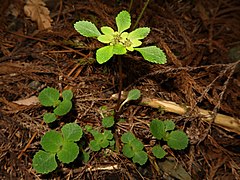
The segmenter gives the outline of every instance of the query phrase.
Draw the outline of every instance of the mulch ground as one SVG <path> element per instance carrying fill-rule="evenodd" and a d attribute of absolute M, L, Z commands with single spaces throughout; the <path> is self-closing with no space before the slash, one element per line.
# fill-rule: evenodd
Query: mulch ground
<path fill-rule="evenodd" d="M 159 98 L 189 107 L 187 114 L 180 115 L 140 105 L 136 103 L 130 103 L 124 107 L 120 117 L 127 121 L 116 125 L 119 135 L 130 129 L 140 139 L 144 142 L 146 149 L 150 146 L 151 138 L 147 124 L 154 118 L 174 120 L 178 128 L 183 130 L 188 134 L 190 141 L 188 148 L 182 151 L 174 151 L 168 148 L 168 157 L 162 160 L 153 159 L 143 166 L 135 165 L 131 160 L 116 152 L 108 153 L 104 150 L 92 154 L 89 163 L 83 163 L 78 160 L 68 165 L 60 164 L 57 170 L 47 175 L 39 175 L 32 168 L 32 159 L 34 155 L 41 147 L 39 143 L 42 135 L 51 129 L 56 129 L 68 122 L 76 122 L 82 126 L 89 124 L 95 127 L 101 127 L 101 116 L 98 111 L 102 105 L 113 109 L 117 102 L 110 97 L 118 91 L 119 80 L 117 59 L 114 59 L 100 66 L 95 60 L 95 52 L 102 44 L 93 39 L 83 37 L 74 30 L 73 24 L 80 19 L 84 19 L 94 22 L 99 28 L 103 25 L 115 26 L 115 17 L 121 10 L 129 8 L 129 1 L 105 0 L 71 0 L 65 1 L 59 0 L 46 0 L 47 7 L 53 20 L 51 30 L 38 30 L 37 24 L 24 14 L 25 1 L 21 0 L 1 1 L 0 54 L 0 179 L 185 179 L 183 175 L 186 171 L 194 179 L 240 179 L 240 52 L 240 1 L 236 0 L 196 1 L 163 1 L 151 0 L 139 23 L 140 27 L 144 26 L 151 27 L 151 33 L 144 41 L 144 45 L 155 45 L 163 49 L 167 56 L 167 64 L 161 65 L 153 64 L 143 60 L 142 55 L 135 53 L 129 53 L 123 57 L 123 90 L 127 91 L 136 87 L 141 91 L 142 97 Z M 46 109 L 39 104 L 23 105 L 14 102 L 38 95 L 41 90 L 48 86 L 57 88 L 61 91 L 65 89 L 72 89 L 74 93 L 74 108 L 68 115 L 63 117 L 57 125 L 49 126 L 42 122 L 42 116 Z M 198 112 L 197 107 L 208 110 L 213 112 L 212 117 L 219 113 L 235 118 L 238 124 L 234 132 L 214 123 L 202 121 Z M 140 0 L 135 0 L 131 8 L 132 22 L 136 21 L 146 1 Z M 175 166 L 167 167 L 168 162 L 174 162 Z M 102 167 L 118 167 L 106 170 Z"/>

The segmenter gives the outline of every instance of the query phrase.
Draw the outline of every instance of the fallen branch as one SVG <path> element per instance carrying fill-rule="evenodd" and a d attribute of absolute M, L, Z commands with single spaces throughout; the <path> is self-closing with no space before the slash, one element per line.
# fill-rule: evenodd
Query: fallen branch
<path fill-rule="evenodd" d="M 213 123 L 216 125 L 221 127 L 228 131 L 238 133 L 236 134 L 240 134 L 240 120 L 237 118 L 236 118 L 218 113 L 217 113 L 215 118 L 214 121 L 213 118 L 213 112 L 199 108 L 197 108 L 199 113 L 202 117 L 202 121 L 203 120 L 207 122 L 210 122 L 213 120 Z M 155 108 L 161 109 L 167 112 L 171 112 L 176 114 L 183 115 L 187 113 L 190 108 L 189 106 L 182 106 L 174 102 L 170 101 L 163 100 L 159 99 L 151 98 L 145 98 L 143 97 L 140 103 L 140 105 L 147 106 Z M 127 95 L 127 92 L 122 92 L 121 100 L 122 99 L 126 99 Z M 112 99 L 117 100 L 118 95 L 117 94 L 113 94 L 111 98 Z"/>

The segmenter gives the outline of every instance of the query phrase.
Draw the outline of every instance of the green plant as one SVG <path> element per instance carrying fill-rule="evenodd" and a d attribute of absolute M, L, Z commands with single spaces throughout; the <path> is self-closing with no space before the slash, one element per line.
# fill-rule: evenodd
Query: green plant
<path fill-rule="evenodd" d="M 45 113 L 43 118 L 46 123 L 50 123 L 56 120 L 57 118 L 57 116 L 61 116 L 65 115 L 71 110 L 72 106 L 72 104 L 71 99 L 73 98 L 73 94 L 71 90 L 64 90 L 62 93 L 61 98 L 62 96 L 62 102 L 60 99 L 60 94 L 58 90 L 54 88 L 49 87 L 44 89 L 40 92 L 40 93 L 38 97 L 39 100 L 42 105 L 48 107 L 52 107 L 54 108 L 53 113 Z"/>
<path fill-rule="evenodd" d="M 129 91 L 127 97 L 121 104 L 118 111 L 122 108 L 122 106 L 126 104 L 128 102 L 134 100 L 138 100 L 140 98 L 141 94 L 140 90 L 136 89 L 133 89 Z"/>
<path fill-rule="evenodd" d="M 141 165 L 145 164 L 147 161 L 148 157 L 147 153 L 143 150 L 144 146 L 142 142 L 137 139 L 131 132 L 127 132 L 122 135 L 121 140 L 124 144 L 122 150 L 123 153 L 126 157 L 131 158 L 134 163 L 137 163 Z"/>
<path fill-rule="evenodd" d="M 89 146 L 92 151 L 98 151 L 103 148 L 105 148 L 109 146 L 113 146 L 115 143 L 114 138 L 113 140 L 113 135 L 110 130 L 104 130 L 104 132 L 102 133 L 92 128 L 92 127 L 88 125 L 84 127 L 86 128 L 85 129 L 93 135 L 94 139 L 90 141 L 90 142 Z"/>
<path fill-rule="evenodd" d="M 155 46 L 151 46 L 139 48 L 142 43 L 140 40 L 144 39 L 150 32 L 150 28 L 146 27 L 138 28 L 133 31 L 129 33 L 124 31 L 129 29 L 131 25 L 131 17 L 128 12 L 124 10 L 119 13 L 116 18 L 117 31 L 114 31 L 113 28 L 106 26 L 101 27 L 101 31 L 103 34 L 100 33 L 96 26 L 92 23 L 88 21 L 79 21 L 74 24 L 74 29 L 82 35 L 88 37 L 93 37 L 99 39 L 97 40 L 108 45 L 101 48 L 97 50 L 96 54 L 96 58 L 97 62 L 101 64 L 107 62 L 114 55 L 122 55 L 127 53 L 127 51 L 133 51 L 135 50 L 141 53 L 145 60 L 156 63 L 162 64 L 166 63 L 166 56 L 162 50 Z"/>
<path fill-rule="evenodd" d="M 162 140 L 166 141 L 169 147 L 176 150 L 182 150 L 186 148 L 188 144 L 188 138 L 186 134 L 183 131 L 179 130 L 173 130 L 175 129 L 175 125 L 173 121 L 171 120 L 159 121 L 161 120 L 155 119 L 151 121 L 150 126 L 150 130 L 153 136 L 157 138 L 158 140 Z M 163 158 L 166 154 L 166 153 L 160 145 L 157 145 L 153 147 L 152 151 L 155 157 L 156 156 L 158 158 Z"/>
<path fill-rule="evenodd" d="M 83 133 L 81 127 L 75 123 L 68 123 L 61 128 L 61 132 L 58 132 L 54 130 L 52 130 L 46 133 L 42 138 L 40 143 L 43 149 L 44 150 L 39 150 L 34 156 L 32 165 L 33 167 L 36 171 L 38 173 L 46 174 L 53 171 L 57 168 L 56 155 L 61 162 L 65 163 L 69 163 L 75 160 L 77 157 L 79 153 L 79 148 L 76 142 L 80 140 L 82 136 Z"/>

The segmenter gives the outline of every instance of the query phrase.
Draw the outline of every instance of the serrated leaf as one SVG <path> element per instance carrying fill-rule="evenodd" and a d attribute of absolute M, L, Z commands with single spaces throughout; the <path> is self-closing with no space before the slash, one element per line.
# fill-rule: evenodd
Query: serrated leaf
<path fill-rule="evenodd" d="M 105 136 L 103 137 L 109 140 L 111 140 L 113 137 L 113 135 L 111 131 L 109 130 L 105 130 L 103 134 Z"/>
<path fill-rule="evenodd" d="M 42 138 L 40 143 L 44 150 L 46 151 L 55 153 L 59 151 L 61 146 L 63 143 L 63 139 L 62 134 L 56 131 L 52 130 L 48 132 L 42 137 Z"/>
<path fill-rule="evenodd" d="M 61 116 L 65 115 L 71 110 L 72 106 L 72 102 L 69 100 L 63 100 L 54 110 L 54 114 L 59 115 L 57 116 Z"/>
<path fill-rule="evenodd" d="M 91 140 L 89 146 L 92 151 L 99 151 L 101 148 L 99 144 L 96 140 L 92 140 L 92 142 Z"/>
<path fill-rule="evenodd" d="M 141 94 L 140 90 L 136 89 L 133 89 L 128 92 L 128 96 L 127 97 L 128 101 L 132 100 L 136 100 L 140 98 Z"/>
<path fill-rule="evenodd" d="M 164 137 L 166 133 L 165 130 L 165 126 L 163 122 L 164 121 L 162 121 L 155 119 L 156 120 L 152 120 L 150 124 L 150 130 L 153 136 L 157 138 L 159 140 L 160 140 Z"/>
<path fill-rule="evenodd" d="M 45 113 L 43 117 L 43 119 L 46 123 L 50 123 L 55 121 L 57 118 L 55 114 L 53 113 Z"/>
<path fill-rule="evenodd" d="M 143 143 L 139 140 L 135 138 L 131 143 L 132 148 L 134 152 L 136 152 L 142 150 L 144 147 Z"/>
<path fill-rule="evenodd" d="M 171 120 L 166 120 L 164 121 L 163 121 L 165 125 L 165 131 L 169 131 L 174 130 L 175 126 L 175 123 Z"/>
<path fill-rule="evenodd" d="M 103 127 L 108 128 L 113 126 L 114 124 L 114 116 L 106 116 L 108 117 L 104 117 L 102 120 L 102 123 Z"/>
<path fill-rule="evenodd" d="M 97 37 L 101 35 L 101 34 L 95 25 L 96 24 L 91 23 L 93 22 L 85 21 L 79 21 L 75 23 L 74 26 L 75 30 L 81 34 L 82 35 L 86 37 Z"/>
<path fill-rule="evenodd" d="M 117 44 L 113 46 L 113 54 L 120 55 L 126 54 L 127 52 L 126 48 L 122 45 L 121 44 Z"/>
<path fill-rule="evenodd" d="M 107 46 L 105 46 L 101 48 L 96 51 L 96 59 L 99 64 L 102 64 L 108 61 L 113 55 L 113 46 L 111 45 Z"/>
<path fill-rule="evenodd" d="M 147 162 L 148 158 L 148 156 L 146 152 L 142 151 L 137 151 L 139 152 L 135 152 L 134 155 L 132 159 L 134 163 L 139 163 L 137 164 L 143 165 Z"/>
<path fill-rule="evenodd" d="M 101 148 L 105 148 L 109 146 L 109 140 L 108 140 L 106 138 L 102 139 L 102 140 L 98 142 Z"/>
<path fill-rule="evenodd" d="M 46 152 L 41 150 L 34 155 L 32 164 L 33 168 L 34 169 L 35 169 L 37 173 L 46 174 L 53 171 L 57 168 L 57 163 L 55 157 L 55 153 Z"/>
<path fill-rule="evenodd" d="M 134 156 L 134 152 L 131 145 L 129 144 L 125 144 L 123 147 L 122 151 L 125 156 L 129 158 L 132 158 Z"/>
<path fill-rule="evenodd" d="M 167 154 L 165 150 L 159 145 L 157 145 L 153 147 L 152 150 L 153 155 L 158 158 L 161 159 Z"/>
<path fill-rule="evenodd" d="M 74 161 L 77 157 L 79 153 L 79 148 L 77 144 L 73 142 L 64 141 L 63 145 L 61 149 L 57 154 L 59 160 L 64 163 L 69 163 Z"/>
<path fill-rule="evenodd" d="M 116 18 L 116 22 L 119 34 L 120 33 L 121 33 L 126 30 L 130 28 L 131 24 L 131 18 L 130 14 L 126 11 L 124 11 L 126 10 L 122 11 L 118 14 Z"/>
<path fill-rule="evenodd" d="M 149 61 L 150 62 L 161 64 L 165 64 L 166 62 L 166 56 L 164 52 L 159 48 L 155 46 L 147 46 L 149 47 L 135 48 L 133 49 L 141 53 L 145 60 Z"/>
<path fill-rule="evenodd" d="M 52 88 L 48 87 L 48 88 L 43 89 L 39 94 L 38 98 L 41 104 L 44 106 L 50 107 L 51 106 L 55 106 L 57 101 L 58 101 L 59 97 L 60 96 L 59 91 L 54 88 Z"/>
<path fill-rule="evenodd" d="M 65 125 L 64 125 L 61 130 L 64 138 L 64 141 L 79 141 L 81 139 L 82 135 L 83 134 L 82 129 L 78 124 L 74 123 L 69 123 Z"/>
<path fill-rule="evenodd" d="M 188 137 L 183 131 L 177 130 L 176 131 L 172 131 L 169 135 L 167 142 L 167 143 L 169 146 L 170 147 L 176 150 L 181 150 L 186 148 L 188 144 Z"/>
<path fill-rule="evenodd" d="M 62 96 L 63 100 L 71 100 L 73 97 L 73 92 L 70 90 L 65 90 L 62 92 Z"/>
<path fill-rule="evenodd" d="M 123 134 L 121 138 L 121 141 L 124 143 L 130 143 L 135 139 L 136 139 L 134 135 L 130 132 L 127 132 Z"/>
<path fill-rule="evenodd" d="M 141 27 L 143 28 L 138 28 L 133 31 L 129 33 L 128 38 L 131 40 L 136 39 L 140 40 L 138 39 L 144 39 L 146 36 L 147 38 L 147 36 L 150 32 L 150 28 L 146 27 Z"/>

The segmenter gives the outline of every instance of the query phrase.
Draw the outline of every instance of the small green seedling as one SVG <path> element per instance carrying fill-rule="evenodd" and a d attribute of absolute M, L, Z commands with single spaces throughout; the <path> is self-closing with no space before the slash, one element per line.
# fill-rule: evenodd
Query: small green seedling
<path fill-rule="evenodd" d="M 98 131 L 94 129 L 90 126 L 86 125 L 88 126 L 85 126 L 85 129 L 93 135 L 94 139 L 95 140 L 91 140 L 89 146 L 92 151 L 98 151 L 103 148 L 107 148 L 108 146 L 112 146 L 116 143 L 115 142 L 113 138 L 113 135 L 110 130 L 104 130 L 103 134 Z"/>
<path fill-rule="evenodd" d="M 103 34 L 100 33 L 96 26 L 92 23 L 88 21 L 79 21 L 74 24 L 74 29 L 82 35 L 86 37 L 93 37 L 99 39 L 97 40 L 108 45 L 101 48 L 97 50 L 96 54 L 96 58 L 97 62 L 101 64 L 106 62 L 111 59 L 112 55 L 123 55 L 127 53 L 127 51 L 131 51 L 131 52 L 135 50 L 141 53 L 145 60 L 155 63 L 162 64 L 166 63 L 166 56 L 162 50 L 155 46 L 151 46 L 139 48 L 142 44 L 141 40 L 145 38 L 150 32 L 150 28 L 146 27 L 138 28 L 133 31 L 129 33 L 124 31 L 129 29 L 131 25 L 131 17 L 129 13 L 125 10 L 119 13 L 116 18 L 117 31 L 114 31 L 113 28 L 106 26 L 101 27 L 101 31 Z"/>
<path fill-rule="evenodd" d="M 128 102 L 132 100 L 138 100 L 140 98 L 141 94 L 140 90 L 136 89 L 133 89 L 129 91 L 127 97 L 121 104 L 119 108 L 119 111 L 121 109 L 123 105 L 124 105 Z"/>
<path fill-rule="evenodd" d="M 55 170 L 57 167 L 56 154 L 59 160 L 64 163 L 69 163 L 74 161 L 77 157 L 79 153 L 79 148 L 77 144 L 75 142 L 80 140 L 83 134 L 82 129 L 80 126 L 75 123 L 68 123 L 61 128 L 61 132 L 58 132 L 54 130 L 52 130 L 46 133 L 42 138 L 40 143 L 43 149 L 39 151 L 35 154 L 33 158 L 33 162 L 32 166 L 36 171 L 38 173 L 46 174 Z"/>
<path fill-rule="evenodd" d="M 179 130 L 173 130 L 175 129 L 175 125 L 173 121 L 169 120 L 161 121 L 157 119 L 155 119 L 151 121 L 150 126 L 150 130 L 153 136 L 157 138 L 158 140 L 162 140 L 166 141 L 169 147 L 175 150 L 182 150 L 186 148 L 188 144 L 188 138 L 186 134 L 183 131 Z M 162 158 L 166 155 L 166 153 L 160 145 L 156 145 L 158 146 L 154 146 L 152 150 L 153 153 L 156 157 L 161 159 Z"/>
<path fill-rule="evenodd" d="M 131 132 L 127 132 L 122 135 L 121 140 L 124 144 L 123 148 L 122 149 L 123 154 L 127 157 L 132 159 L 133 162 L 142 165 L 146 163 L 148 159 L 148 157 L 147 153 L 143 150 L 144 146 L 142 142 L 137 139 Z"/>
<path fill-rule="evenodd" d="M 64 90 L 62 93 L 62 101 L 58 98 L 60 98 L 60 94 L 58 90 L 57 89 L 48 87 L 48 88 L 43 89 L 40 93 L 38 97 L 39 100 L 42 105 L 47 107 L 51 107 L 55 108 L 53 111 L 53 113 L 45 113 L 43 118 L 46 123 L 50 123 L 56 120 L 57 118 L 57 116 L 61 116 L 65 115 L 71 110 L 72 106 L 72 104 L 71 99 L 73 98 L 73 94 L 71 90 Z"/>

